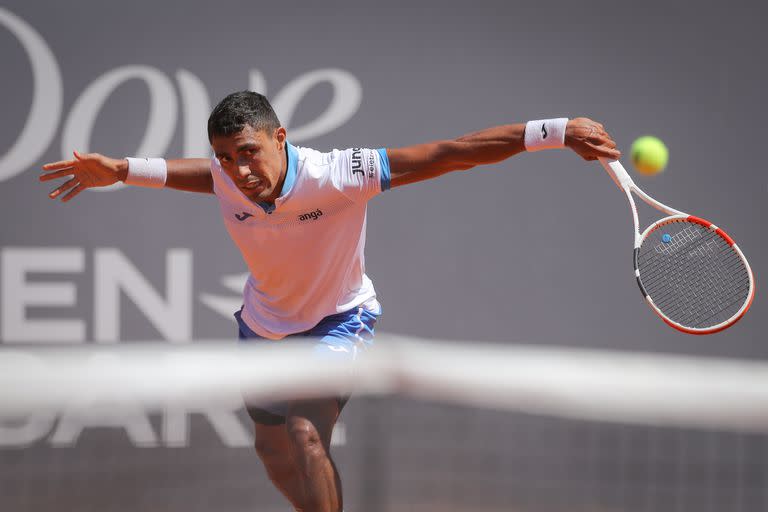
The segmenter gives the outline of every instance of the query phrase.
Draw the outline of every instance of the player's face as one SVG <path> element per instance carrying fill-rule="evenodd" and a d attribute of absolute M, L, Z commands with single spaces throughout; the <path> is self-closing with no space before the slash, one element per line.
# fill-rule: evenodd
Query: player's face
<path fill-rule="evenodd" d="M 269 134 L 264 130 L 257 130 L 247 124 L 239 133 L 229 136 L 214 136 L 212 140 L 212 148 L 223 169 L 243 194 L 253 201 L 272 203 L 279 195 L 284 181 L 287 163 L 285 154 L 286 130 L 282 127 Z"/>

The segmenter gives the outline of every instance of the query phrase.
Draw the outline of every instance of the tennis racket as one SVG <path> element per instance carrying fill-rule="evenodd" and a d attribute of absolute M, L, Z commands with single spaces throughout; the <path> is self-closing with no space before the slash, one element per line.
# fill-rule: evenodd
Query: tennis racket
<path fill-rule="evenodd" d="M 739 320 L 750 307 L 755 291 L 753 274 L 745 256 L 730 236 L 710 222 L 671 208 L 650 197 L 636 185 L 619 161 L 600 158 L 600 162 L 619 188 L 625 193 L 630 204 L 634 225 L 634 270 L 637 283 L 648 304 L 667 324 L 681 331 L 692 334 L 710 334 L 726 329 Z M 637 209 L 632 193 L 654 208 L 668 215 L 640 232 Z"/>

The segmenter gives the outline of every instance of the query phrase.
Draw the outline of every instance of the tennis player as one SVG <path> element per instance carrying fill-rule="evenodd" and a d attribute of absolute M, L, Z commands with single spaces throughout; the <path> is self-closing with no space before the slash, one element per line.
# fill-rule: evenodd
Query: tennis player
<path fill-rule="evenodd" d="M 391 188 L 436 177 L 446 173 L 499 162 L 521 152 L 568 147 L 587 160 L 620 157 L 615 143 L 600 124 L 587 118 L 539 120 L 490 128 L 452 140 L 444 140 L 396 149 L 350 149 L 325 152 L 293 146 L 265 96 L 248 91 L 230 94 L 215 107 L 208 120 L 208 133 L 214 156 L 210 159 L 110 158 L 97 154 L 74 154 L 75 159 L 46 164 L 40 180 L 70 178 L 49 195 L 67 202 L 87 188 L 108 186 L 115 183 L 216 194 L 226 229 L 242 254 L 250 273 L 244 292 L 242 309 L 235 313 L 242 341 L 270 343 L 290 337 L 311 337 L 318 356 L 352 361 L 372 343 L 375 323 L 381 311 L 372 282 L 365 273 L 366 201 Z M 255 448 L 271 479 L 298 512 L 339 512 L 343 508 L 340 478 L 330 454 L 331 432 L 348 396 L 246 406 L 255 426 Z"/>

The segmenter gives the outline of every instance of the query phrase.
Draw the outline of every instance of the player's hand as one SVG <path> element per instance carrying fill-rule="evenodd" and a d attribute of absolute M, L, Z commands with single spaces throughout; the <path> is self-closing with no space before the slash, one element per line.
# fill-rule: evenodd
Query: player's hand
<path fill-rule="evenodd" d="M 124 181 L 127 174 L 127 160 L 119 160 L 106 157 L 97 153 L 81 154 L 75 151 L 73 160 L 66 160 L 45 164 L 42 168 L 45 172 L 39 176 L 39 180 L 44 182 L 61 178 L 71 177 L 48 195 L 52 200 L 61 197 L 62 202 L 68 202 L 87 188 L 102 187 L 111 185 L 119 181 Z"/>
<path fill-rule="evenodd" d="M 586 160 L 595 160 L 599 157 L 614 159 L 618 159 L 621 154 L 616 148 L 616 144 L 611 137 L 605 130 L 603 125 L 587 118 L 576 118 L 568 121 L 565 134 L 565 145 L 570 148 L 579 155 Z"/>

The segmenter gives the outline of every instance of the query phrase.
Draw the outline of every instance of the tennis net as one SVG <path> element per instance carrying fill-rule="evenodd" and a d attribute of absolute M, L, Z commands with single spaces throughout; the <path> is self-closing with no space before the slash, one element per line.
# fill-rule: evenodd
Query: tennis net
<path fill-rule="evenodd" d="M 768 364 L 741 360 L 451 341 L 430 341 L 380 335 L 375 349 L 365 353 L 352 368 L 342 364 L 319 363 L 301 347 L 233 347 L 230 342 L 196 342 L 182 345 L 134 343 L 107 346 L 55 347 L 3 346 L 0 350 L 0 488 L 5 510 L 193 511 L 290 510 L 285 500 L 272 488 L 252 450 L 248 420 L 240 405 L 242 393 L 255 400 L 322 395 L 353 389 L 356 396 L 345 410 L 335 435 L 333 452 L 345 485 L 345 510 L 390 511 L 651 512 L 761 511 L 768 509 Z"/>

